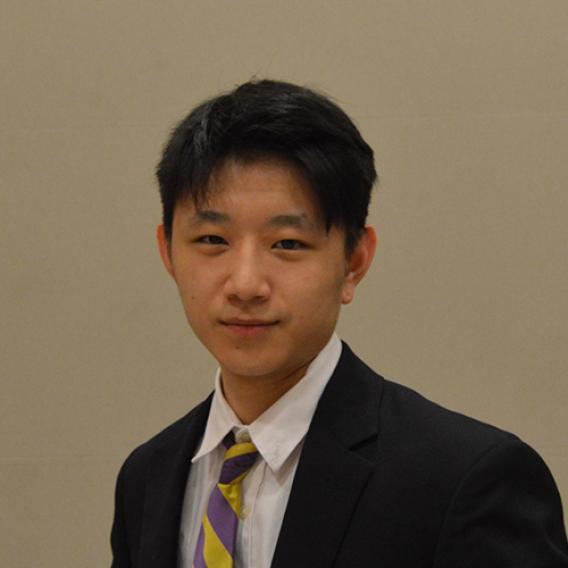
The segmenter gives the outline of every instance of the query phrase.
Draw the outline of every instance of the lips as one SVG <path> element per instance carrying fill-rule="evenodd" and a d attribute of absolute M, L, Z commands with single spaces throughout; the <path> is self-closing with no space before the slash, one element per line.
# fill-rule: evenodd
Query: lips
<path fill-rule="evenodd" d="M 278 322 L 274 320 L 269 321 L 269 320 L 250 319 L 246 319 L 234 318 L 236 319 L 220 320 L 224 325 L 248 327 L 267 326 L 275 325 Z"/>
<path fill-rule="evenodd" d="M 242 338 L 252 338 L 262 336 L 270 332 L 270 330 L 279 322 L 275 320 L 247 319 L 237 318 L 231 319 L 221 320 L 222 325 L 234 336 Z"/>

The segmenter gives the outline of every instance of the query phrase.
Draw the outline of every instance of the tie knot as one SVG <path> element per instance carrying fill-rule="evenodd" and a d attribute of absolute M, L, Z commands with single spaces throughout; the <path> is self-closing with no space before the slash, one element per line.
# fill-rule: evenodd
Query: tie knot
<path fill-rule="evenodd" d="M 235 443 L 234 436 L 231 431 L 224 441 L 227 448 L 225 454 L 219 482 L 223 484 L 230 484 L 240 482 L 246 475 L 253 465 L 258 455 L 258 451 L 252 442 L 247 442 Z"/>

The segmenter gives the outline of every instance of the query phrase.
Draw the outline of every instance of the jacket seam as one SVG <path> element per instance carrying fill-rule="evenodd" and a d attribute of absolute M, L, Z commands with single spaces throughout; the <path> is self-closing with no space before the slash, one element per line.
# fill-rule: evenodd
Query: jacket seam
<path fill-rule="evenodd" d="M 434 560 L 432 566 L 436 568 L 438 564 L 440 551 L 447 527 L 450 522 L 450 517 L 452 516 L 454 506 L 459 494 L 473 472 L 483 460 L 484 460 L 491 454 L 506 444 L 520 440 L 512 434 L 508 434 L 508 437 L 494 444 L 481 453 L 465 472 L 462 477 L 458 482 L 447 507 L 439 532 L 439 536 L 433 556 Z"/>

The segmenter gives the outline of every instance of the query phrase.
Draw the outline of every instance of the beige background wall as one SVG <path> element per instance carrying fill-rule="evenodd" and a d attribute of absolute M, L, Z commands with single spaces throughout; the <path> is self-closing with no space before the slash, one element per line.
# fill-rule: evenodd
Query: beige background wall
<path fill-rule="evenodd" d="M 4 567 L 96 567 L 108 565 L 114 479 L 120 464 L 129 450 L 188 409 L 209 391 L 214 364 L 188 332 L 173 286 L 161 268 L 152 236 L 161 211 L 152 173 L 167 132 L 200 99 L 255 76 L 281 78 L 320 88 L 331 94 L 352 115 L 375 150 L 382 182 L 373 202 L 372 219 L 380 231 L 381 245 L 375 264 L 355 303 L 345 311 L 339 332 L 376 369 L 450 407 L 518 433 L 546 458 L 568 506 L 567 380 L 568 294 L 568 159 L 568 4 L 565 0 L 371 1 L 220 1 L 0 0 L 0 231 L 1 253 L 0 565 Z"/>

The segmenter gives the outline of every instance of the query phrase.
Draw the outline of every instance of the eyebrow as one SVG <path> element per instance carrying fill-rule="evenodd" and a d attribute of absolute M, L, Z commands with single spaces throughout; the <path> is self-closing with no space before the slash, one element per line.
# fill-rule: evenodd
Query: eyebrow
<path fill-rule="evenodd" d="M 304 230 L 314 229 L 315 225 L 307 216 L 306 214 L 281 214 L 270 218 L 267 223 L 268 226 L 278 228 L 284 228 L 289 227 Z"/>
<path fill-rule="evenodd" d="M 190 222 L 191 225 L 198 225 L 203 223 L 224 224 L 228 223 L 230 220 L 230 216 L 227 214 L 212 210 L 197 210 L 193 216 Z"/>
<path fill-rule="evenodd" d="M 315 225 L 308 217 L 305 213 L 299 214 L 293 214 L 280 214 L 269 218 L 266 223 L 267 227 L 278 228 L 295 228 L 301 230 L 307 230 L 314 229 Z M 213 210 L 202 209 L 195 212 L 190 222 L 191 226 L 199 225 L 204 223 L 221 224 L 226 224 L 230 222 L 231 218 L 228 214 Z"/>

